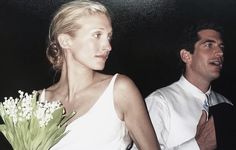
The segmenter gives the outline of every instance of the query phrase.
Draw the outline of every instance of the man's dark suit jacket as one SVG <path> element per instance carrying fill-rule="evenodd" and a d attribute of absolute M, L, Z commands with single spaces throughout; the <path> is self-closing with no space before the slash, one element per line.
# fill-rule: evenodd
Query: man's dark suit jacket
<path fill-rule="evenodd" d="M 217 143 L 217 150 L 236 150 L 236 122 L 235 124 L 236 118 L 236 107 L 226 103 L 221 103 L 219 104 L 218 104 L 209 108 L 209 111 L 210 115 L 213 115 L 214 119 L 216 133 Z"/>

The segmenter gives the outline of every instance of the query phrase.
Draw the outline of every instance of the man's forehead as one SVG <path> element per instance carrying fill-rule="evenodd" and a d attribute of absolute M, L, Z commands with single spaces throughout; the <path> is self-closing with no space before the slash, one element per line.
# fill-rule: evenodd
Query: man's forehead
<path fill-rule="evenodd" d="M 221 41 L 221 42 L 223 41 L 221 36 L 220 32 L 217 31 L 212 29 L 206 29 L 202 30 L 198 32 L 199 40 L 209 40 L 209 42 L 212 41 L 212 42 L 217 41 Z"/>

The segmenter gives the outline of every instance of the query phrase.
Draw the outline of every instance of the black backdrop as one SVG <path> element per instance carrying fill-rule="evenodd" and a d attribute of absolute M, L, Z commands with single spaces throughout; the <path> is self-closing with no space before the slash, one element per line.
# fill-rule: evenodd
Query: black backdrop
<path fill-rule="evenodd" d="M 144 97 L 157 88 L 163 87 L 177 80 L 181 73 L 178 67 L 178 60 L 176 56 L 177 39 L 181 30 L 185 25 L 197 20 L 208 19 L 219 21 L 225 29 L 226 50 L 225 53 L 225 62 L 221 77 L 212 84 L 213 88 L 230 99 L 235 103 L 236 99 L 233 86 L 236 82 L 235 64 L 234 59 L 235 59 L 236 19 L 236 0 L 142 0 L 100 0 L 112 11 L 114 34 L 112 44 L 113 48 L 104 72 L 111 74 L 118 72 L 127 75 L 132 78 L 139 88 Z M 5 96 L 16 96 L 18 89 L 29 91 L 46 87 L 53 82 L 53 73 L 45 57 L 45 53 L 47 34 L 50 18 L 54 10 L 62 3 L 70 0 L 0 0 L 0 70 L 0 101 Z M 2 144 L 8 149 L 7 144 Z"/>

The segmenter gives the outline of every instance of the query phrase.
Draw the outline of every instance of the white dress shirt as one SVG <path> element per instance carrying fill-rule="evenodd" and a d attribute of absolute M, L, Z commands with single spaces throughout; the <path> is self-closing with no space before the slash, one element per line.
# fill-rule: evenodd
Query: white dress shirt
<path fill-rule="evenodd" d="M 209 97 L 208 104 L 211 106 L 224 102 L 230 103 L 225 97 L 215 92 L 210 89 L 205 93 L 204 93 L 185 79 L 184 76 L 181 76 L 180 80 L 166 87 L 157 90 L 152 93 L 145 99 L 149 114 L 159 141 L 161 149 L 176 150 L 199 150 L 199 147 L 195 139 L 195 136 L 198 122 L 202 113 L 202 110 L 207 109 L 203 106 L 207 103 L 203 102 Z"/>

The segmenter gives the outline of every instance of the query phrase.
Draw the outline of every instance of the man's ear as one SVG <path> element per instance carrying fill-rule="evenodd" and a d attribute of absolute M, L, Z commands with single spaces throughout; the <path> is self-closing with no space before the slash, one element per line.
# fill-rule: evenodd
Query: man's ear
<path fill-rule="evenodd" d="M 71 45 L 71 39 L 70 35 L 66 34 L 60 34 L 58 37 L 58 41 L 60 45 L 63 49 L 69 49 Z"/>
<path fill-rule="evenodd" d="M 180 52 L 180 56 L 182 61 L 187 64 L 191 61 L 191 53 L 185 49 L 181 49 Z"/>

